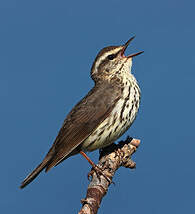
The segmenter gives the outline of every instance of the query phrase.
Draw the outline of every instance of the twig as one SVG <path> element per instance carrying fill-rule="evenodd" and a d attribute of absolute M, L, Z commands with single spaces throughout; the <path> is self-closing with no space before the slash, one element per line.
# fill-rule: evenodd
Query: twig
<path fill-rule="evenodd" d="M 110 178 L 111 183 L 104 177 L 106 176 L 101 175 L 97 177 L 97 174 L 92 170 L 90 174 L 92 178 L 87 190 L 86 198 L 81 200 L 82 205 L 82 209 L 80 210 L 79 214 L 96 214 L 97 212 L 103 197 L 105 196 L 108 190 L 108 188 L 112 182 L 112 179 L 117 169 L 122 166 L 128 168 L 135 168 L 136 164 L 136 163 L 131 160 L 131 156 L 136 150 L 140 143 L 140 140 L 134 139 L 129 137 L 124 141 L 122 141 L 117 144 L 113 144 L 101 150 L 100 155 L 99 163 L 96 165 L 102 170 L 103 174 Z"/>

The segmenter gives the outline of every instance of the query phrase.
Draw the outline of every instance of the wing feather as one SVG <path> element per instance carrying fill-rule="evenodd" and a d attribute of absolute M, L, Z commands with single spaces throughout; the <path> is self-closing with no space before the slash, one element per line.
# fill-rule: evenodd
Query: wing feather
<path fill-rule="evenodd" d="M 102 122 L 109 116 L 119 99 L 121 95 L 121 91 L 113 85 L 109 84 L 102 85 L 97 85 L 89 92 L 87 96 L 80 101 L 72 110 L 68 115 L 63 124 L 62 128 L 61 128 L 57 137 L 52 147 L 46 156 L 51 156 L 50 160 L 46 167 L 46 172 L 54 166 L 55 166 L 64 159 L 80 145 L 99 125 Z"/>

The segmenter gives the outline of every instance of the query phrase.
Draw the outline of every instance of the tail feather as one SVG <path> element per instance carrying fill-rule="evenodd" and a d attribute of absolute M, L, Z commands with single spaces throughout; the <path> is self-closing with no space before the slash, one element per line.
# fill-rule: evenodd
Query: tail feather
<path fill-rule="evenodd" d="M 49 159 L 46 157 L 41 164 L 37 165 L 39 166 L 34 170 L 25 178 L 20 187 L 21 189 L 23 188 L 34 180 L 39 174 L 47 165 L 50 159 Z"/>

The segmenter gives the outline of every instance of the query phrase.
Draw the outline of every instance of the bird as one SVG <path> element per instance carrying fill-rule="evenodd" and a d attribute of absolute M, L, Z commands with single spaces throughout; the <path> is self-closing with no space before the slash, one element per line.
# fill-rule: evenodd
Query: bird
<path fill-rule="evenodd" d="M 109 46 L 102 49 L 97 55 L 91 68 L 91 77 L 94 82 L 94 86 L 83 99 L 76 104 L 66 117 L 58 134 L 52 146 L 42 161 L 24 180 L 21 184 L 20 188 L 23 188 L 34 180 L 43 169 L 47 172 L 52 168 L 71 156 L 81 153 L 85 157 L 94 168 L 95 165 L 85 153 L 89 152 L 109 146 L 127 131 L 134 121 L 137 115 L 140 104 L 141 92 L 136 79 L 131 71 L 132 64 L 132 60 L 134 57 L 143 53 L 143 51 L 133 54 L 125 56 L 125 51 L 135 36 L 132 36 L 125 44 L 117 46 Z"/>

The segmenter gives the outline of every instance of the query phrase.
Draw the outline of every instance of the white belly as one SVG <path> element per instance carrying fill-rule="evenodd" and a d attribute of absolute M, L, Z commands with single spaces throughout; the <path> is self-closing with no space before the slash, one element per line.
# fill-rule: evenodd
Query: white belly
<path fill-rule="evenodd" d="M 131 125 L 135 119 L 136 116 L 138 111 L 140 98 L 140 90 L 136 82 L 136 81 L 132 84 L 126 85 L 123 91 L 123 96 L 122 100 L 119 100 L 115 107 L 108 118 L 104 120 L 90 136 L 83 142 L 82 146 L 82 150 L 87 151 L 91 151 L 105 147 L 109 145 L 118 139 Z"/>

